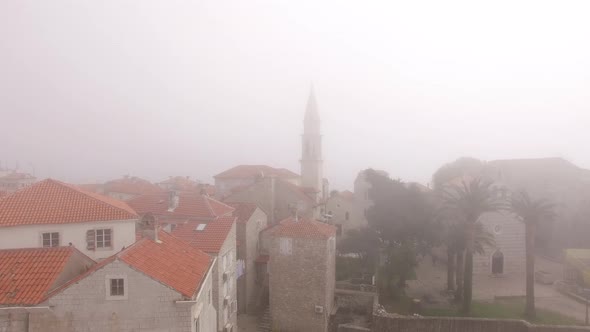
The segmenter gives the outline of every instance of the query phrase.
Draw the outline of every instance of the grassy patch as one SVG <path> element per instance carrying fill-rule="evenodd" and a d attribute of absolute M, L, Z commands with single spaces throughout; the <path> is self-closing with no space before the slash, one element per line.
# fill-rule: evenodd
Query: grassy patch
<path fill-rule="evenodd" d="M 483 318 L 512 319 L 520 319 L 527 320 L 524 316 L 524 308 L 525 306 L 524 299 L 507 299 L 505 300 L 498 300 L 490 303 L 474 301 L 472 305 L 472 312 L 470 317 Z M 582 325 L 582 323 L 574 319 L 552 311 L 537 308 L 537 319 L 527 321 L 535 324 L 558 325 Z M 448 308 L 426 308 L 422 311 L 424 316 L 442 316 L 447 317 L 458 316 L 462 316 L 456 307 L 450 307 Z"/>

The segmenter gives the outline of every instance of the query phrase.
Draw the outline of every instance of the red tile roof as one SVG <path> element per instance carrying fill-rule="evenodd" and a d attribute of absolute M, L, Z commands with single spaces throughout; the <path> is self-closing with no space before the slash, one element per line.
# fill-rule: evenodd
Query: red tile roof
<path fill-rule="evenodd" d="M 340 192 L 338 195 L 344 199 L 352 201 L 353 199 L 354 201 L 354 193 L 348 190 L 347 190 Z"/>
<path fill-rule="evenodd" d="M 305 238 L 320 239 L 327 239 L 336 235 L 336 228 L 332 225 L 327 224 L 299 217 L 297 220 L 293 217 L 289 217 L 270 229 L 269 231 L 271 235 L 275 236 L 284 237 Z"/>
<path fill-rule="evenodd" d="M 248 203 L 241 202 L 237 203 L 228 203 L 228 205 L 232 206 L 235 210 L 232 214 L 237 217 L 237 222 L 241 223 L 245 223 L 249 221 L 250 217 L 251 217 L 258 207 L 257 205 L 253 203 Z"/>
<path fill-rule="evenodd" d="M 169 190 L 186 191 L 196 192 L 200 192 L 200 183 L 194 180 L 192 180 L 187 176 L 172 176 L 167 179 L 163 181 L 159 182 L 159 185 Z"/>
<path fill-rule="evenodd" d="M 126 177 L 114 180 L 104 183 L 104 192 L 108 193 L 112 192 L 128 194 L 137 195 L 162 192 L 164 190 L 147 180 L 141 178 L 135 177 Z"/>
<path fill-rule="evenodd" d="M 54 285 L 57 279 L 62 273 L 68 262 L 74 253 L 78 252 L 75 248 L 71 247 L 37 248 L 0 250 L 0 305 L 34 305 L 43 301 L 45 297 L 56 285 Z"/>
<path fill-rule="evenodd" d="M 218 201 L 206 195 L 191 193 L 178 193 L 178 205 L 173 211 L 169 211 L 169 206 L 170 194 L 165 192 L 164 193 L 143 195 L 130 199 L 127 203 L 140 214 L 151 213 L 158 216 L 189 217 L 203 219 L 213 219 L 222 216 L 231 214 L 234 210 L 232 207 Z"/>
<path fill-rule="evenodd" d="M 185 242 L 161 230 L 158 234 L 158 238 L 161 243 L 145 238 L 118 254 L 119 259 L 148 276 L 169 286 L 188 298 L 190 298 L 197 292 L 209 269 L 211 262 L 210 256 Z"/>
<path fill-rule="evenodd" d="M 158 231 L 158 242 L 146 237 L 143 238 L 129 247 L 118 253 L 97 263 L 86 272 L 50 293 L 48 297 L 55 295 L 71 285 L 80 281 L 114 261 L 118 259 L 134 269 L 163 284 L 177 291 L 187 298 L 191 298 L 194 294 L 198 292 L 210 267 L 212 259 L 209 255 L 164 231 Z"/>
<path fill-rule="evenodd" d="M 207 222 L 190 221 L 182 224 L 178 224 L 176 228 L 172 232 L 173 235 L 199 249 L 209 253 L 219 253 L 220 249 L 227 238 L 237 217 L 229 216 L 221 217 L 213 221 Z M 200 231 L 196 229 L 199 224 L 205 224 L 204 229 Z"/>
<path fill-rule="evenodd" d="M 137 215 L 126 203 L 112 198 L 82 190 L 74 186 L 51 179 L 47 179 L 0 199 L 0 227 L 40 224 L 58 224 L 103 221 L 137 219 Z"/>
<path fill-rule="evenodd" d="M 280 178 L 298 178 L 299 175 L 289 170 L 282 168 L 275 168 L 265 165 L 239 165 L 230 169 L 218 174 L 213 177 L 216 178 L 254 178 L 258 176 L 267 176 L 272 175 L 276 176 Z"/>

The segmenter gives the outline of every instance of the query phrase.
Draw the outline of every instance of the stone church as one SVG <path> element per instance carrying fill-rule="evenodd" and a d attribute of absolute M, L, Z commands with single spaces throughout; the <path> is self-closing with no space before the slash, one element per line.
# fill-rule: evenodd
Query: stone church
<path fill-rule="evenodd" d="M 214 176 L 217 195 L 219 199 L 229 203 L 247 202 L 256 204 L 266 212 L 268 216 L 269 223 L 275 223 L 296 214 L 311 219 L 321 219 L 323 205 L 329 191 L 328 182 L 323 176 L 322 139 L 319 112 L 315 95 L 312 89 L 309 96 L 305 113 L 300 164 L 301 164 L 300 175 L 283 168 L 276 168 L 264 165 L 239 165 Z"/>

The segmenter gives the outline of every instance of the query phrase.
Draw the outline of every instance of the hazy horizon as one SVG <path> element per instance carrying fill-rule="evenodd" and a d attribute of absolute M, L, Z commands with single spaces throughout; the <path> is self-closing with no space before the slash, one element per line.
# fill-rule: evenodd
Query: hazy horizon
<path fill-rule="evenodd" d="M 39 1 L 7 0 L 0 2 L 0 160 L 3 167 L 13 167 L 18 160 L 21 170 L 76 183 L 102 181 L 128 174 L 160 181 L 177 174 L 211 182 L 213 175 L 239 164 L 266 164 L 299 172 L 300 144 L 306 102 L 312 81 L 318 101 L 324 140 L 324 172 L 333 189 L 350 189 L 358 171 L 371 167 L 388 171 L 392 177 L 426 184 L 437 167 L 465 155 L 485 160 L 546 157 L 562 157 L 584 168 L 590 168 L 590 156 L 582 142 L 590 142 L 590 45 L 586 41 L 590 26 L 587 2 L 504 1 L 484 4 L 469 2 L 403 2 L 301 1 L 194 2 L 190 1 Z"/>

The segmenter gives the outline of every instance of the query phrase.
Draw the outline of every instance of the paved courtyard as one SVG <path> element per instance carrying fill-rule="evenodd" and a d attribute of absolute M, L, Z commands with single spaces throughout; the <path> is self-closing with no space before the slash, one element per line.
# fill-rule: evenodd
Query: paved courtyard
<path fill-rule="evenodd" d="M 416 272 L 417 280 L 408 281 L 407 295 L 414 298 L 421 298 L 428 297 L 435 302 L 446 303 L 447 299 L 442 291 L 446 289 L 446 267 L 442 262 L 434 266 L 428 256 L 421 260 Z M 525 275 L 517 276 L 495 277 L 484 275 L 474 277 L 473 299 L 480 300 L 492 300 L 498 296 L 525 296 Z M 585 315 L 585 306 L 561 294 L 550 285 L 535 284 L 536 307 L 547 309 L 584 321 Z M 536 269 L 547 271 L 560 278 L 562 271 L 561 265 L 539 257 L 536 260 Z"/>

